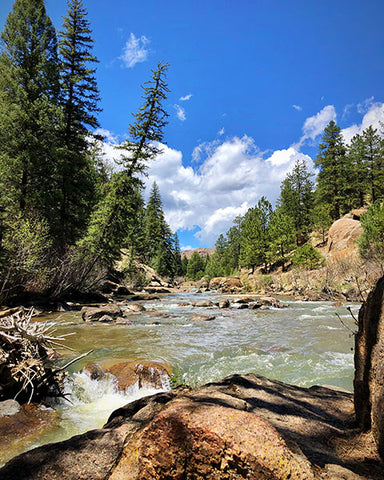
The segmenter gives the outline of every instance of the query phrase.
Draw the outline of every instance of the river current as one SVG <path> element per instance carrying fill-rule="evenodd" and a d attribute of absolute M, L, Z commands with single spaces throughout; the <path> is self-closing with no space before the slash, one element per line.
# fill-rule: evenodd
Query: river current
<path fill-rule="evenodd" d="M 164 378 L 162 389 L 167 391 L 172 385 L 185 384 L 195 386 L 219 380 L 228 375 L 254 372 L 265 376 L 301 386 L 322 385 L 331 385 L 352 391 L 353 371 L 353 336 L 350 330 L 357 329 L 348 307 L 357 316 L 359 304 L 335 306 L 330 302 L 299 302 L 283 299 L 289 308 L 264 310 L 247 310 L 191 307 L 190 303 L 208 299 L 217 302 L 226 296 L 210 293 L 183 293 L 162 296 L 161 300 L 142 302 L 147 311 L 129 316 L 133 325 L 119 325 L 83 322 L 80 312 L 68 312 L 50 316 L 48 320 L 56 324 L 58 334 L 76 332 L 65 342 L 75 350 L 73 357 L 93 348 L 93 353 L 72 366 L 71 378 L 66 387 L 72 403 L 61 401 L 53 406 L 57 412 L 57 424 L 54 428 L 10 452 L 3 461 L 23 451 L 39 445 L 68 438 L 72 436 L 103 425 L 113 410 L 131 401 L 159 391 L 155 390 L 141 389 L 136 385 L 125 392 L 118 391 L 114 377 L 108 377 L 98 381 L 92 379 L 81 370 L 87 363 L 115 363 L 140 360 L 159 361 L 170 365 L 172 369 L 172 379 Z M 190 322 L 190 318 L 197 313 L 208 313 L 216 316 L 215 320 L 210 321 Z"/>

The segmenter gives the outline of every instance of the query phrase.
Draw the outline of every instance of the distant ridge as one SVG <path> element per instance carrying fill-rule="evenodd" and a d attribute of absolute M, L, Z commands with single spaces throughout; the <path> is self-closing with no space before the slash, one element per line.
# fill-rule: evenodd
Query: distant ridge
<path fill-rule="evenodd" d="M 181 251 L 181 256 L 190 259 L 194 252 L 196 252 L 201 256 L 205 257 L 209 255 L 210 257 L 214 252 L 215 254 L 215 246 L 208 248 L 206 248 L 202 247 L 191 250 L 186 250 L 182 252 Z"/>

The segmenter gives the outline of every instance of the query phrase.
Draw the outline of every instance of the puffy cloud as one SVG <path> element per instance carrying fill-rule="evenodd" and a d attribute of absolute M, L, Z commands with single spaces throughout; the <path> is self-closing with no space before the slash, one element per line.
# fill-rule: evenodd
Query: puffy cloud
<path fill-rule="evenodd" d="M 195 236 L 205 242 L 213 244 L 219 234 L 225 232 L 231 225 L 234 218 L 238 215 L 244 214 L 249 207 L 254 206 L 264 194 L 272 203 L 278 198 L 281 182 L 292 168 L 296 160 L 304 158 L 312 170 L 313 166 L 312 160 L 292 147 L 286 150 L 280 150 L 267 157 L 259 151 L 250 137 L 246 136 L 240 138 L 236 137 L 209 145 L 207 156 L 197 168 L 183 166 L 182 152 L 163 145 L 162 152 L 156 160 L 149 165 L 148 177 L 145 181 L 147 186 L 146 196 L 155 180 L 160 189 L 167 220 L 173 230 L 199 228 Z"/>
<path fill-rule="evenodd" d="M 186 101 L 190 100 L 193 95 L 194 94 L 188 94 L 179 98 L 179 101 Z"/>
<path fill-rule="evenodd" d="M 148 51 L 146 47 L 150 42 L 144 35 L 138 38 L 131 32 L 129 40 L 126 43 L 124 47 L 122 55 L 118 58 L 123 62 L 124 67 L 130 68 L 134 67 L 137 63 L 146 62 L 148 55 Z"/>
<path fill-rule="evenodd" d="M 222 127 L 218 132 L 218 136 L 220 136 L 224 135 L 225 131 L 224 127 Z"/>
<path fill-rule="evenodd" d="M 315 115 L 307 118 L 304 123 L 303 128 L 303 134 L 297 146 L 299 147 L 308 140 L 314 141 L 318 136 L 322 134 L 325 128 L 331 120 L 336 121 L 336 111 L 334 105 L 328 105 Z"/>
<path fill-rule="evenodd" d="M 355 124 L 349 127 L 342 130 L 343 137 L 347 144 L 349 144 L 353 136 L 357 134 L 361 134 L 364 130 L 371 126 L 379 131 L 383 130 L 382 129 L 382 124 L 384 121 L 384 103 L 376 102 L 371 104 L 365 111 L 361 124 Z M 367 106 L 372 99 L 369 99 L 363 103 Z"/>
<path fill-rule="evenodd" d="M 302 111 L 302 107 L 299 105 L 293 104 L 292 106 L 295 110 L 300 111 Z"/>
<path fill-rule="evenodd" d="M 184 108 L 177 104 L 175 104 L 174 107 L 176 111 L 176 114 L 179 120 L 181 121 L 185 121 L 186 119 L 186 113 Z"/>

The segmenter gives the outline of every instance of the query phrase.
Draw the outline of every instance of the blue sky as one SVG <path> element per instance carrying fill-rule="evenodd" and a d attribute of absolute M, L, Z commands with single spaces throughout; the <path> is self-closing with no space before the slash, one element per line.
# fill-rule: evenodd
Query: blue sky
<path fill-rule="evenodd" d="M 123 139 L 130 123 L 141 102 L 141 84 L 147 80 L 159 61 L 170 62 L 168 82 L 171 91 L 166 106 L 170 116 L 164 139 L 167 145 L 162 154 L 150 167 L 148 184 L 158 181 L 167 218 L 173 229 L 178 229 L 182 247 L 211 246 L 219 234 L 226 231 L 235 216 L 243 213 L 264 194 L 273 202 L 278 198 L 280 183 L 298 158 L 306 158 L 311 169 L 323 128 L 334 119 L 344 131 L 346 141 L 370 124 L 377 126 L 384 117 L 384 30 L 382 26 L 384 4 L 383 0 L 349 1 L 281 0 L 277 1 L 251 0 L 167 1 L 84 0 L 96 41 L 94 51 L 100 62 L 96 73 L 104 108 L 98 119 L 106 135 L 105 152 L 111 158 L 116 155 L 113 146 Z M 46 0 L 46 8 L 56 27 L 60 28 L 66 5 L 65 0 Z M 0 0 L 0 22 L 2 26 L 13 4 L 13 0 Z"/>

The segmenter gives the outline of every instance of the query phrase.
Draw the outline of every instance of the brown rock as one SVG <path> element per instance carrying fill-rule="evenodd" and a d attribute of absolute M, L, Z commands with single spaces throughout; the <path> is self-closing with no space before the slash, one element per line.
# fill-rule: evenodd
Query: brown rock
<path fill-rule="evenodd" d="M 129 442 L 109 480 L 180 479 L 184 478 L 203 479 L 285 479 L 310 480 L 314 478 L 309 462 L 299 455 L 292 453 L 283 439 L 272 425 L 254 414 L 214 404 L 197 403 L 190 399 L 180 399 L 169 404 L 158 414 L 148 426 L 143 429 Z"/>
<path fill-rule="evenodd" d="M 0 418 L 0 461 L 4 462 L 11 458 L 22 451 L 31 443 L 40 436 L 42 432 L 55 427 L 56 412 L 51 409 L 42 408 L 36 404 L 27 404 L 18 409 L 20 410 L 12 415 L 5 415 Z"/>
<path fill-rule="evenodd" d="M 215 319 L 216 318 L 214 315 L 204 314 L 195 314 L 197 315 L 193 315 L 190 319 L 190 321 L 194 322 L 197 321 L 197 322 L 202 321 L 210 321 Z"/>
<path fill-rule="evenodd" d="M 358 330 L 355 340 L 355 366 L 354 389 L 354 400 L 357 420 L 363 431 L 371 428 L 381 457 L 384 458 L 384 314 L 383 310 L 384 300 L 384 276 L 378 282 L 359 311 Z"/>
<path fill-rule="evenodd" d="M 127 306 L 127 313 L 133 312 L 138 313 L 145 311 L 146 311 L 146 309 L 144 305 L 137 303 L 128 303 Z"/>
<path fill-rule="evenodd" d="M 348 214 L 333 223 L 329 230 L 328 237 L 328 252 L 338 252 L 342 250 L 348 250 L 352 252 L 357 252 L 357 246 L 356 242 L 362 233 L 362 227 L 360 221 L 353 218 L 348 218 Z"/>
<path fill-rule="evenodd" d="M 200 301 L 192 303 L 192 306 L 197 307 L 209 307 L 213 306 L 213 302 L 209 300 L 203 300 L 201 301 Z"/>
<path fill-rule="evenodd" d="M 90 374 L 90 378 L 93 380 L 97 380 L 105 377 L 105 373 L 101 365 L 94 363 L 90 364 L 88 364 L 84 369 Z"/>
<path fill-rule="evenodd" d="M 227 299 L 223 299 L 225 300 L 220 300 L 219 303 L 219 308 L 229 308 L 230 306 L 230 301 Z"/>
<path fill-rule="evenodd" d="M 122 316 L 122 312 L 119 306 L 115 304 L 109 304 L 104 306 L 96 307 L 83 307 L 81 310 L 82 319 L 88 322 L 97 321 L 102 317 L 106 315 L 112 317 L 112 319 L 117 317 Z"/>
<path fill-rule="evenodd" d="M 232 293 L 233 292 L 237 292 L 242 286 L 241 282 L 240 277 L 216 277 L 211 279 L 209 285 L 209 289 L 213 290 L 212 289 L 224 292 Z"/>
<path fill-rule="evenodd" d="M 321 387 L 301 388 L 251 374 L 230 376 L 221 381 L 193 390 L 183 388 L 141 399 L 115 411 L 103 429 L 95 430 L 60 443 L 44 446 L 14 459 L 0 470 L 0 480 L 19 480 L 22 471 L 24 480 L 182 480 L 268 480 L 307 479 L 381 480 L 384 476 L 384 467 L 363 443 L 366 436 L 354 435 L 352 395 Z"/>
<path fill-rule="evenodd" d="M 126 362 L 113 365 L 105 368 L 106 372 L 110 373 L 116 377 L 118 382 L 118 386 L 120 390 L 124 390 L 138 383 L 139 388 L 152 388 L 159 389 L 163 388 L 165 381 L 169 381 L 171 368 L 167 365 L 156 362 L 143 361 L 139 362 Z"/>

